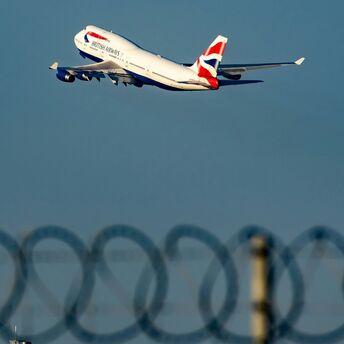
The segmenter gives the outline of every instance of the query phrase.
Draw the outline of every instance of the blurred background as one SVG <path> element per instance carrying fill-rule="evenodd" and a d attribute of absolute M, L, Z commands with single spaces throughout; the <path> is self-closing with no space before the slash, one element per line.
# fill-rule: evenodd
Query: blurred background
<path fill-rule="evenodd" d="M 109 224 L 129 224 L 154 243 L 166 266 L 169 281 L 159 287 L 168 289 L 163 308 L 154 321 L 159 327 L 172 334 L 181 334 L 203 328 L 205 323 L 199 306 L 199 294 L 210 263 L 221 259 L 202 240 L 213 243 L 214 239 L 197 232 L 194 237 L 181 240 L 182 259 L 172 260 L 166 251 L 166 242 L 176 225 L 191 224 L 200 226 L 225 246 L 238 274 L 238 291 L 236 307 L 225 326 L 236 334 L 250 335 L 251 257 L 249 241 L 239 239 L 244 227 L 253 223 L 269 230 L 273 243 L 282 242 L 281 247 L 290 247 L 296 259 L 289 262 L 303 276 L 301 284 L 297 271 L 290 278 L 285 268 L 274 291 L 281 314 L 287 315 L 293 301 L 293 293 L 304 286 L 306 293 L 297 293 L 297 305 L 307 296 L 304 309 L 292 328 L 314 335 L 328 333 L 343 326 L 343 259 L 342 252 L 344 188 L 344 129 L 342 88 L 344 51 L 342 16 L 344 5 L 339 1 L 306 3 L 297 1 L 202 1 L 192 2 L 130 1 L 123 3 L 107 0 L 64 3 L 55 0 L 27 2 L 3 0 L 0 5 L 1 53 L 2 77 L 0 81 L 0 225 L 2 229 L 0 254 L 2 322 L 3 341 L 9 334 L 5 327 L 18 325 L 18 335 L 24 335 L 36 342 L 93 341 L 100 337 L 83 337 L 76 329 L 75 318 L 66 316 L 65 304 L 72 305 L 80 289 L 89 303 L 79 319 L 83 327 L 99 334 L 117 332 L 135 323 L 135 297 L 137 288 L 150 282 L 146 297 L 151 300 L 161 270 L 152 272 L 146 251 L 131 236 L 109 239 L 104 250 L 108 269 L 91 255 L 94 242 Z M 192 63 L 218 34 L 230 37 L 223 63 L 249 63 L 290 61 L 305 55 L 307 59 L 302 67 L 251 73 L 250 77 L 264 80 L 264 84 L 222 88 L 218 92 L 174 93 L 153 88 L 115 87 L 108 81 L 66 85 L 58 81 L 48 67 L 54 60 L 66 65 L 77 65 L 89 62 L 80 57 L 73 43 L 74 34 L 89 24 L 93 24 L 126 36 L 145 48 L 177 61 Z M 119 338 L 103 337 L 103 343 L 167 341 L 228 341 L 241 338 L 217 337 L 209 327 L 196 338 L 162 336 L 142 320 L 140 334 Z M 219 311 L 229 288 L 222 267 L 215 282 L 209 277 L 214 312 Z M 278 341 L 316 341 L 292 332 L 285 323 L 289 337 Z M 340 331 L 325 337 L 317 336 L 320 342 L 344 342 Z M 50 224 L 64 227 L 65 231 L 48 230 L 36 233 L 37 228 Z M 57 323 L 51 336 L 32 337 L 48 330 Z M 328 226 L 319 232 L 306 230 L 322 224 Z M 90 280 L 83 279 L 83 265 L 91 275 Z M 289 252 L 281 249 L 275 255 L 286 258 Z M 66 318 L 74 325 L 68 329 Z M 88 288 L 94 274 L 94 286 Z"/>

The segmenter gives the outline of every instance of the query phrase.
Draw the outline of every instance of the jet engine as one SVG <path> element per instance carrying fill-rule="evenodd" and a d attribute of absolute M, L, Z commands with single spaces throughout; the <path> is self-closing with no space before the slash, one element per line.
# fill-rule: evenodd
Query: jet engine
<path fill-rule="evenodd" d="M 64 82 L 73 83 L 75 80 L 75 76 L 63 70 L 58 70 L 56 76 L 59 80 Z"/>
<path fill-rule="evenodd" d="M 92 77 L 85 74 L 77 74 L 76 77 L 77 78 L 80 80 L 85 81 L 91 81 L 92 79 Z"/>

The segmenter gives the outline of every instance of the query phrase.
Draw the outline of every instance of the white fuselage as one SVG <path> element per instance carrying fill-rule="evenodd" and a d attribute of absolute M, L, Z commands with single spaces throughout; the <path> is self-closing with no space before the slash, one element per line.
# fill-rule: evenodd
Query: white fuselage
<path fill-rule="evenodd" d="M 198 76 L 196 72 L 191 69 L 145 50 L 123 37 L 94 26 L 88 26 L 76 35 L 74 39 L 76 47 L 80 50 L 81 54 L 97 62 L 104 61 L 113 61 L 119 68 L 124 70 L 129 74 L 146 84 L 149 84 L 172 90 L 209 90 L 213 88 L 204 85 L 206 80 Z M 86 34 L 91 31 L 97 33 L 101 39 L 89 36 L 85 39 Z"/>

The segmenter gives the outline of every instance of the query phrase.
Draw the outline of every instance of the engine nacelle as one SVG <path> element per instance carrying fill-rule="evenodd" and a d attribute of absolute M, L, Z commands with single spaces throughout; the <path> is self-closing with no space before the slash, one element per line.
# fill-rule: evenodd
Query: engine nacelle
<path fill-rule="evenodd" d="M 222 75 L 226 78 L 232 80 L 240 80 L 242 76 L 241 74 L 233 74 L 222 72 Z"/>
<path fill-rule="evenodd" d="M 64 82 L 73 83 L 75 80 L 75 76 L 63 70 L 58 70 L 56 76 L 59 80 Z"/>
<path fill-rule="evenodd" d="M 80 80 L 85 81 L 91 81 L 92 79 L 92 77 L 85 74 L 77 74 L 76 77 L 77 78 Z"/>

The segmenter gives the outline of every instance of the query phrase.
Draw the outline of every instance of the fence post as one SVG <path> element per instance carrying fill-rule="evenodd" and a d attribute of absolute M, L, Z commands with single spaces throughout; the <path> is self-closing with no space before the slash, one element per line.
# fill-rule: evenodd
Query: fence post
<path fill-rule="evenodd" d="M 251 243 L 251 297 L 252 309 L 251 322 L 252 344 L 269 344 L 270 316 L 270 307 L 271 303 L 270 296 L 271 295 L 268 280 L 268 271 L 270 255 L 269 246 L 267 240 L 264 236 L 259 235 L 252 238 Z"/>

